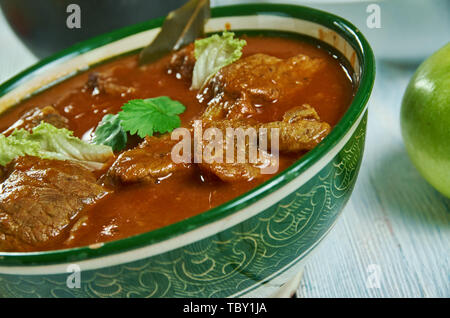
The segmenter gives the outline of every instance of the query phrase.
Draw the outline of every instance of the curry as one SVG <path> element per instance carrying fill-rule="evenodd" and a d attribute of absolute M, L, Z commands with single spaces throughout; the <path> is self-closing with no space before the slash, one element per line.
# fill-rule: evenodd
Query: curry
<path fill-rule="evenodd" d="M 204 129 L 217 126 L 220 131 L 233 126 L 265 128 L 270 132 L 276 128 L 279 132 L 278 174 L 323 140 L 344 114 L 353 99 L 355 87 L 351 77 L 352 71 L 343 58 L 325 48 L 318 42 L 310 42 L 282 36 L 242 36 L 246 43 L 239 58 L 216 72 L 199 88 L 193 88 L 196 60 L 194 43 L 151 64 L 138 66 L 138 55 L 121 57 L 97 66 L 62 82 L 24 101 L 0 117 L 0 131 L 6 137 L 12 135 L 32 139 L 40 132 L 33 129 L 45 123 L 56 129 L 73 132 L 73 136 L 91 144 L 100 124 L 107 114 L 114 115 L 127 110 L 125 106 L 130 101 L 166 97 L 183 105 L 184 112 L 179 112 L 180 126 L 192 131 L 194 121 L 201 120 Z M 78 160 L 63 160 L 25 155 L 18 156 L 0 169 L 0 251 L 24 252 L 70 248 L 121 239 L 166 226 L 216 207 L 248 191 L 271 178 L 275 174 L 261 174 L 256 165 L 219 163 L 172 162 L 169 155 L 177 141 L 172 140 L 169 133 L 139 134 L 128 131 L 122 148 L 101 162 L 101 166 L 83 165 Z"/>

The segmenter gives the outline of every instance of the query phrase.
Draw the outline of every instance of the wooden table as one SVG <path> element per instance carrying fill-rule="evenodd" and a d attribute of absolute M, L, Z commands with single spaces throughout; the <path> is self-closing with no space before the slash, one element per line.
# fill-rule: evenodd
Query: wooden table
<path fill-rule="evenodd" d="M 409 79 L 414 71 L 414 67 L 405 67 L 378 61 L 377 70 L 377 77 L 369 109 L 368 133 L 364 158 L 359 176 L 353 195 L 335 227 L 324 241 L 310 257 L 298 293 L 300 297 L 450 297 L 450 200 L 445 198 L 425 182 L 413 166 L 405 151 L 400 132 L 399 115 L 402 95 Z M 36 58 L 23 46 L 10 29 L 0 12 L 0 83 L 37 61 Z"/>

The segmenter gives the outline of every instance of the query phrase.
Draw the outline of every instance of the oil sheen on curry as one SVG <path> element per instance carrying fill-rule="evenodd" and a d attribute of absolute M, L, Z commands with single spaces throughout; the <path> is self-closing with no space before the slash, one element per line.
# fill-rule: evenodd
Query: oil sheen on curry
<path fill-rule="evenodd" d="M 354 95 L 351 69 L 333 52 L 328 52 L 321 43 L 282 36 L 231 36 L 216 54 L 229 54 L 231 44 L 232 56 L 221 56 L 227 64 L 217 66 L 209 50 L 211 43 L 223 41 L 225 33 L 207 41 L 193 43 L 151 64 L 139 66 L 137 54 L 121 57 L 91 68 L 28 99 L 0 116 L 0 158 L 0 252 L 25 252 L 71 248 L 120 239 L 157 229 L 196 215 L 233 199 L 269 179 L 298 160 L 325 138 L 347 110 Z M 270 143 L 265 157 L 257 162 L 174 161 L 170 153 L 179 140 L 173 140 L 171 132 L 180 127 L 192 135 L 197 127 L 204 131 L 210 126 L 225 132 L 227 128 L 265 128 L 268 136 L 275 129 L 278 133 L 277 158 L 271 155 Z M 262 173 L 262 166 L 273 164 L 274 159 L 279 169 L 272 173 Z"/>

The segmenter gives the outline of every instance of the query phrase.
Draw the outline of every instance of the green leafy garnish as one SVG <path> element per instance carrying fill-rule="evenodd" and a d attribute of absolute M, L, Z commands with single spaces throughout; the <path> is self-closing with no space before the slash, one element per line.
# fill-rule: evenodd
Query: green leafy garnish
<path fill-rule="evenodd" d="M 185 111 L 185 106 L 179 102 L 173 100 L 166 96 L 156 97 L 157 98 L 131 100 L 124 105 L 118 115 L 121 121 L 121 125 L 123 129 L 133 135 L 137 133 L 139 137 L 144 138 L 147 136 L 152 136 L 155 132 L 163 134 L 163 133 L 170 132 L 181 125 L 181 121 L 178 115 Z"/>
<path fill-rule="evenodd" d="M 93 170 L 102 168 L 104 164 L 113 154 L 111 147 L 102 145 L 94 145 L 83 141 L 78 138 L 73 136 L 73 132 L 66 129 L 59 129 L 47 123 L 43 122 L 33 129 L 31 133 L 23 129 L 15 130 L 8 138 L 0 134 L 0 165 L 4 166 L 16 158 L 24 155 L 35 156 L 44 159 L 69 160 L 74 161 L 88 168 Z"/>
<path fill-rule="evenodd" d="M 185 111 L 185 106 L 179 102 L 171 99 L 165 95 L 157 98 L 129 100 L 122 108 L 122 111 L 115 115 L 105 115 L 95 131 L 93 141 L 96 144 L 109 145 L 115 152 L 125 148 L 127 141 L 127 131 L 132 135 L 136 134 L 143 139 L 147 136 L 151 136 L 155 133 L 162 133 L 170 132 L 181 125 L 181 121 L 178 115 Z"/>
<path fill-rule="evenodd" d="M 221 36 L 216 34 L 204 39 L 198 40 L 195 41 L 195 54 L 196 62 L 194 67 L 192 83 L 191 89 L 199 89 L 218 71 L 223 67 L 232 63 L 239 59 L 242 55 L 242 48 L 246 45 L 246 41 L 241 39 L 234 39 L 234 32 L 223 32 Z"/>
<path fill-rule="evenodd" d="M 118 114 L 114 115 L 108 114 L 103 117 L 101 121 L 98 125 L 94 133 L 93 143 L 100 144 L 110 146 L 114 151 L 118 151 L 124 149 L 127 143 L 127 135 L 121 124 L 121 121 Z"/>
<path fill-rule="evenodd" d="M 38 156 L 40 147 L 38 143 L 28 140 L 21 140 L 15 137 L 11 136 L 7 137 L 0 133 L 0 165 L 5 166 L 14 159 L 21 156 L 31 155 L 32 156 Z"/>

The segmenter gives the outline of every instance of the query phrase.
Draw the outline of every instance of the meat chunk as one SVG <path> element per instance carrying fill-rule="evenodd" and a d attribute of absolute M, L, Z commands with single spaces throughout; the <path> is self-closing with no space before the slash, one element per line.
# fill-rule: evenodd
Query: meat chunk
<path fill-rule="evenodd" d="M 300 152 L 310 150 L 325 138 L 332 129 L 329 124 L 320 120 L 320 118 L 314 108 L 307 104 L 295 107 L 285 113 L 282 121 L 278 121 L 266 123 L 259 123 L 250 119 L 232 119 L 218 120 L 206 122 L 204 126 L 206 128 L 214 127 L 220 129 L 225 136 L 226 128 L 232 128 L 234 129 L 241 128 L 245 130 L 252 128 L 256 131 L 259 139 L 259 133 L 262 128 L 266 129 L 267 135 L 267 145 L 269 150 L 271 143 L 272 129 L 278 128 L 279 134 L 279 144 L 278 148 L 280 152 Z"/>
<path fill-rule="evenodd" d="M 205 123 L 204 128 L 218 128 L 225 137 L 227 128 L 242 129 L 242 132 L 247 132 L 246 136 L 251 136 L 247 129 L 253 129 L 254 135 L 253 148 L 257 145 L 261 145 L 260 135 L 261 129 L 265 129 L 267 138 L 266 145 L 269 150 L 272 144 L 272 129 L 278 129 L 278 150 L 281 152 L 299 152 L 309 150 L 313 148 L 328 135 L 331 129 L 330 125 L 321 121 L 316 111 L 310 105 L 303 105 L 289 110 L 284 116 L 282 121 L 266 123 L 257 123 L 251 120 L 239 120 L 241 119 L 212 121 Z M 214 174 L 223 181 L 228 182 L 243 180 L 248 181 L 259 178 L 267 171 L 274 173 L 274 169 L 266 170 L 261 170 L 264 168 L 278 168 L 278 158 L 272 154 L 265 152 L 267 149 L 259 149 L 258 155 L 256 159 L 250 160 L 250 138 L 246 137 L 245 143 L 240 144 L 236 140 L 233 144 L 234 150 L 234 162 L 228 164 L 225 159 L 230 146 L 226 142 L 224 137 L 222 162 L 203 162 L 199 164 L 200 168 L 210 174 Z M 245 154 L 245 162 L 238 162 L 237 157 L 238 147 L 246 147 L 243 150 Z"/>
<path fill-rule="evenodd" d="M 107 173 L 104 178 L 105 184 L 128 183 L 158 183 L 159 180 L 171 175 L 187 175 L 194 165 L 192 156 L 188 163 L 178 163 L 174 161 L 171 155 L 172 149 L 179 141 L 170 140 L 170 135 L 165 135 L 162 137 L 147 137 L 145 141 L 139 146 L 133 149 L 126 151 L 119 156 Z M 199 168 L 208 176 L 214 175 L 220 179 L 228 182 L 240 180 L 252 180 L 261 177 L 261 168 L 268 165 L 275 164 L 276 158 L 263 156 L 261 159 L 259 156 L 255 162 L 249 162 L 248 158 L 243 162 L 226 163 L 224 158 L 224 163 L 208 162 L 208 158 L 205 154 L 204 147 L 201 151 L 202 158 L 202 162 L 198 164 Z M 232 146 L 238 147 L 237 142 Z M 238 155 L 237 150 L 233 154 Z M 226 150 L 222 151 L 225 155 Z M 206 146 L 205 142 L 202 146 Z M 244 154 L 248 156 L 248 152 Z"/>
<path fill-rule="evenodd" d="M 118 84 L 114 78 L 110 76 L 105 76 L 97 72 L 93 72 L 89 74 L 88 80 L 86 84 L 87 89 L 92 90 L 92 95 L 105 94 L 116 96 L 124 96 L 131 93 L 135 92 L 135 88 L 122 85 Z"/>
<path fill-rule="evenodd" d="M 316 111 L 313 107 L 308 104 L 303 104 L 303 105 L 295 107 L 290 109 L 284 114 L 283 119 L 284 122 L 291 123 L 299 122 L 303 120 L 310 121 L 320 121 L 320 118 Z"/>
<path fill-rule="evenodd" d="M 206 121 L 202 121 L 202 131 L 212 128 L 219 128 L 223 141 L 221 154 L 216 157 L 214 145 L 211 150 L 205 151 L 210 145 L 210 141 L 204 141 L 200 150 L 202 159 L 197 165 L 206 176 L 215 176 L 225 182 L 248 181 L 259 178 L 268 171 L 275 172 L 270 168 L 279 167 L 278 158 L 266 151 L 270 149 L 272 142 L 272 129 L 279 129 L 278 150 L 282 152 L 300 152 L 309 150 L 316 146 L 331 130 L 330 124 L 321 121 L 316 111 L 307 104 L 288 110 L 281 121 L 266 123 L 259 123 L 251 119 L 230 119 Z M 126 151 L 120 155 L 111 167 L 105 177 L 105 183 L 126 183 L 147 182 L 156 183 L 161 179 L 173 174 L 179 175 L 188 171 L 192 164 L 188 163 L 174 163 L 171 154 L 173 147 L 180 141 L 173 141 L 169 134 L 160 137 L 148 137 L 139 147 Z M 253 129 L 255 138 L 252 142 L 247 134 L 243 143 L 239 143 L 237 139 L 231 144 L 226 143 L 227 128 L 240 129 L 245 133 L 249 129 Z M 267 143 L 268 149 L 258 149 L 260 135 L 258 134 L 263 127 L 267 133 Z M 227 161 L 227 156 L 230 152 L 233 156 L 231 162 Z M 191 134 L 191 142 L 195 138 Z M 194 147 L 191 143 L 191 153 Z M 244 154 L 238 158 L 239 153 Z"/>
<path fill-rule="evenodd" d="M 68 119 L 61 115 L 53 106 L 47 106 L 42 108 L 34 108 L 27 112 L 17 121 L 13 125 L 3 132 L 3 134 L 7 135 L 11 133 L 16 129 L 22 129 L 30 130 L 39 125 L 43 121 L 52 125 L 58 128 L 68 128 Z"/>
<path fill-rule="evenodd" d="M 203 116 L 206 119 L 229 119 L 244 118 L 256 112 L 255 105 L 265 105 L 291 98 L 310 83 L 312 76 L 321 70 L 324 65 L 324 60 L 317 58 L 312 58 L 301 54 L 285 60 L 264 54 L 254 54 L 224 67 L 211 78 L 205 88 L 199 95 L 199 100 L 207 102 L 208 106 Z"/>
<path fill-rule="evenodd" d="M 191 165 L 183 163 L 176 163 L 172 160 L 171 155 L 172 149 L 178 141 L 171 140 L 169 134 L 160 137 L 147 137 L 143 143 L 136 148 L 123 152 L 116 160 L 107 173 L 105 177 L 107 181 L 112 180 L 113 182 L 118 181 L 122 183 L 129 183 L 144 182 L 157 183 L 159 179 L 166 177 L 175 172 L 179 173 L 186 172 Z"/>
<path fill-rule="evenodd" d="M 205 140 L 202 145 L 202 162 L 198 163 L 199 168 L 207 177 L 213 175 L 225 182 L 248 181 L 261 178 L 266 172 L 263 168 L 278 167 L 278 157 L 271 155 L 264 150 L 258 148 L 258 139 L 257 122 L 250 120 L 223 120 L 203 122 L 203 129 L 206 130 L 211 128 L 218 129 L 219 137 L 223 139 L 221 144 L 215 144 L 211 147 L 210 142 Z M 232 131 L 227 129 L 232 127 Z"/>
<path fill-rule="evenodd" d="M 61 239 L 63 231 L 69 227 L 82 209 L 104 195 L 106 191 L 96 183 L 96 179 L 90 171 L 72 162 L 55 160 L 45 160 L 34 157 L 19 157 L 7 168 L 10 172 L 6 179 L 0 186 L 0 251 L 25 251 L 34 250 L 44 247 L 54 241 Z"/>
<path fill-rule="evenodd" d="M 261 178 L 265 172 L 264 168 L 270 168 L 275 167 L 277 170 L 279 165 L 278 158 L 260 150 L 260 155 L 257 156 L 255 162 L 251 162 L 247 156 L 245 162 L 235 162 L 229 163 L 225 162 L 203 162 L 198 164 L 201 170 L 208 175 L 214 175 L 224 182 L 249 181 Z M 272 169 L 270 173 L 274 173 Z"/>
<path fill-rule="evenodd" d="M 0 183 L 2 183 L 6 178 L 6 169 L 2 166 L 0 166 Z"/>
<path fill-rule="evenodd" d="M 187 82 L 191 83 L 192 79 L 194 66 L 196 61 L 194 52 L 194 43 L 191 43 L 182 49 L 174 53 L 171 58 L 167 70 L 169 74 L 174 74 L 178 79 L 182 79 L 187 81 Z"/>
<path fill-rule="evenodd" d="M 267 152 L 258 149 L 258 142 L 256 129 L 253 134 L 246 135 L 247 128 L 255 128 L 246 123 L 236 120 L 225 120 L 207 124 L 205 128 L 215 128 L 221 130 L 222 139 L 222 143 L 214 145 L 211 149 L 207 149 L 210 145 L 209 141 L 204 141 L 202 147 L 202 162 L 198 163 L 200 170 L 207 176 L 214 175 L 224 182 L 249 181 L 262 177 L 264 167 L 271 166 L 278 166 L 278 158 L 274 156 L 270 156 Z M 237 137 L 238 134 L 234 134 L 227 137 L 227 128 L 242 128 L 241 132 L 242 134 L 240 138 Z M 231 144 L 230 136 L 233 141 Z"/>
<path fill-rule="evenodd" d="M 321 121 L 316 111 L 308 104 L 293 108 L 284 114 L 282 121 L 271 122 L 258 125 L 258 128 L 267 128 L 268 144 L 269 147 L 271 143 L 272 129 L 277 128 L 279 132 L 279 152 L 299 152 L 311 150 L 328 135 L 331 130 L 330 126 L 328 123 Z"/>
<path fill-rule="evenodd" d="M 213 175 L 217 177 L 221 180 L 225 182 L 248 181 L 252 180 L 257 179 L 261 176 L 260 170 L 255 166 L 249 163 L 202 163 L 198 165 L 204 174 L 205 173 L 208 175 Z"/>

